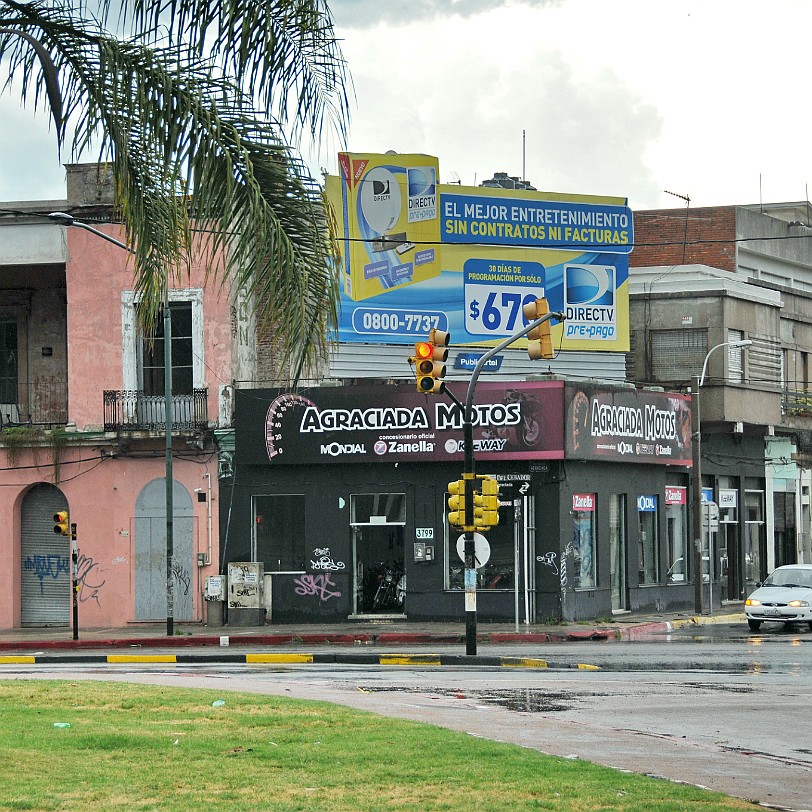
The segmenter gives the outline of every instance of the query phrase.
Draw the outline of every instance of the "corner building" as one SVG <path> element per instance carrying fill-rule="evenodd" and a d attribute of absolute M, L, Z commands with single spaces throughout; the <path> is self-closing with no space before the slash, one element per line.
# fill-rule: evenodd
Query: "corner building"
<path fill-rule="evenodd" d="M 355 618 L 394 616 L 422 622 L 464 618 L 464 592 L 460 532 L 447 524 L 448 483 L 460 479 L 464 464 L 462 416 L 450 397 L 418 395 L 412 382 L 365 381 L 351 386 L 323 386 L 297 390 L 257 389 L 237 391 L 233 479 L 221 481 L 221 498 L 232 507 L 221 512 L 221 546 L 224 570 L 231 561 L 262 564 L 266 622 L 333 622 Z M 579 620 L 639 609 L 660 610 L 690 608 L 693 596 L 687 505 L 691 453 L 690 396 L 618 385 L 573 382 L 550 375 L 545 380 L 480 382 L 475 393 L 475 472 L 495 476 L 500 486 L 499 522 L 478 546 L 478 616 L 481 620 L 530 623 L 550 619 Z M 456 398 L 464 401 L 464 383 L 448 384 Z M 240 608 L 231 595 L 225 611 Z"/>

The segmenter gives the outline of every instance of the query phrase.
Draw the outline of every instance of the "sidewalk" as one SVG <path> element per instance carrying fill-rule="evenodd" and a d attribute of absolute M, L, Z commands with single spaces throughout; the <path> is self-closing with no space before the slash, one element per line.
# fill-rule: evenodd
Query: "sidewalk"
<path fill-rule="evenodd" d="M 15 652 L 52 650 L 201 648 L 218 647 L 284 648 L 291 650 L 303 650 L 310 646 L 342 646 L 372 648 L 442 645 L 466 645 L 465 622 L 411 623 L 406 621 L 381 619 L 368 621 L 348 621 L 338 624 L 267 625 L 258 627 L 208 626 L 198 623 L 173 623 L 173 636 L 167 636 L 167 623 L 133 623 L 126 627 L 85 629 L 79 626 L 78 639 L 74 640 L 72 627 L 49 627 L 0 630 L 0 652 Z M 744 622 L 741 605 L 731 605 L 712 615 L 697 616 L 689 613 L 616 615 L 609 623 L 596 622 L 520 625 L 517 633 L 515 623 L 478 623 L 477 642 L 493 648 L 494 643 L 515 646 L 551 643 L 595 641 L 615 642 L 633 640 L 689 625 Z"/>

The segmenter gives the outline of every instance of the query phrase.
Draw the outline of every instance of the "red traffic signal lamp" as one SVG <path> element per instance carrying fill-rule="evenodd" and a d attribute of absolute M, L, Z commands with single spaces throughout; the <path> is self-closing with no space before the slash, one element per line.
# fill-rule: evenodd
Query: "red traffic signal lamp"
<path fill-rule="evenodd" d="M 450 333 L 433 328 L 429 332 L 427 341 L 415 342 L 415 355 L 408 360 L 415 365 L 416 384 L 418 392 L 426 394 L 431 393 L 440 393 L 444 391 L 445 385 L 442 379 L 445 375 L 448 352 L 447 346 L 450 340 Z"/>
<path fill-rule="evenodd" d="M 68 511 L 60 511 L 52 515 L 54 523 L 53 532 L 64 536 L 70 535 L 69 515 Z"/>
<path fill-rule="evenodd" d="M 528 344 L 527 349 L 530 360 L 547 359 L 552 359 L 555 355 L 552 342 L 550 320 L 548 319 L 527 333 Z M 536 300 L 523 306 L 523 314 L 526 321 L 530 323 L 550 313 L 549 306 L 546 298 L 537 298 Z"/>

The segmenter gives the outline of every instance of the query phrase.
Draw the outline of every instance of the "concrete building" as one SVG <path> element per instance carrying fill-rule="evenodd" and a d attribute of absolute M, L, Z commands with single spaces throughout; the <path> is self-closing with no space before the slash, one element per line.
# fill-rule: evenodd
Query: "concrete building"
<path fill-rule="evenodd" d="M 812 427 L 810 360 L 812 353 L 812 244 L 808 203 L 764 206 L 738 206 L 635 212 L 636 246 L 630 262 L 630 311 L 631 349 L 626 373 L 632 381 L 689 391 L 706 368 L 700 393 L 703 485 L 720 508 L 720 527 L 714 538 L 713 574 L 718 599 L 739 600 L 776 565 L 811 561 L 809 500 Z M 753 343 L 745 348 L 735 346 L 742 339 Z"/>
<path fill-rule="evenodd" d="M 6 563 L 0 576 L 0 628 L 72 624 L 72 581 L 76 582 L 78 629 L 167 619 L 168 579 L 166 569 L 167 522 L 163 339 L 162 318 L 153 341 L 140 330 L 130 257 L 125 250 L 84 229 L 60 225 L 46 215 L 62 211 L 115 239 L 123 239 L 123 227 L 116 221 L 109 179 L 96 165 L 68 165 L 66 199 L 0 204 L 0 453 L 0 554 Z M 181 284 L 172 285 L 168 295 L 172 324 L 173 412 L 172 452 L 174 510 L 173 620 L 191 621 L 203 618 L 202 585 L 206 575 L 219 572 L 218 460 L 212 432 L 220 425 L 229 425 L 233 358 L 237 352 L 238 314 L 227 296 L 206 287 L 203 267 L 193 266 Z M 54 514 L 65 510 L 76 527 L 76 544 L 54 531 Z"/>

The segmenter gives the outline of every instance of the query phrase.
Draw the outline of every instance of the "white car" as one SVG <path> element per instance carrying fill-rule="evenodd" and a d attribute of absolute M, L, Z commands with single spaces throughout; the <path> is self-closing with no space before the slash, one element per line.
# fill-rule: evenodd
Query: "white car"
<path fill-rule="evenodd" d="M 772 572 L 759 587 L 745 600 L 745 612 L 750 630 L 758 630 L 764 621 L 775 621 L 787 624 L 796 623 L 806 623 L 812 631 L 812 564 L 793 564 L 779 567 Z"/>

